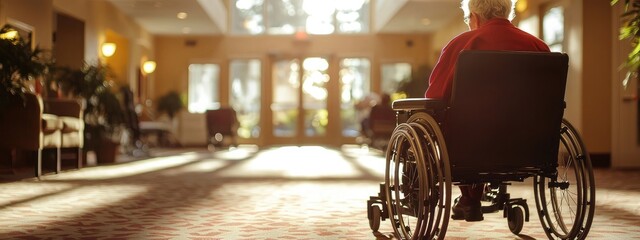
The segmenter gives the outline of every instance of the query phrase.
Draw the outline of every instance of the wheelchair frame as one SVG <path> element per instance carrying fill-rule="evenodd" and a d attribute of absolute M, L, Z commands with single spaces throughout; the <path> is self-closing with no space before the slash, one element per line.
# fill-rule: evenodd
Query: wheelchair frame
<path fill-rule="evenodd" d="M 378 231 L 381 220 L 389 219 L 396 238 L 401 239 L 445 239 L 452 206 L 451 197 L 452 185 L 487 183 L 490 190 L 486 191 L 483 200 L 489 204 L 483 204 L 482 211 L 488 213 L 503 211 L 503 217 L 507 218 L 508 226 L 512 233 L 519 234 L 525 221 L 529 221 L 529 210 L 525 199 L 511 197 L 507 190 L 510 181 L 523 181 L 532 176 L 537 211 L 542 227 L 549 239 L 585 239 L 590 229 L 595 209 L 595 184 L 589 155 L 576 129 L 565 119 L 559 118 L 558 137 L 550 140 L 557 140 L 556 151 L 544 153 L 559 156 L 540 161 L 530 161 L 515 167 L 501 168 L 497 171 L 489 171 L 473 172 L 457 159 L 451 159 L 447 141 L 443 133 L 447 126 L 446 117 L 453 105 L 431 99 L 405 99 L 394 102 L 393 107 L 397 112 L 397 125 L 390 139 L 386 155 L 385 182 L 380 184 L 380 190 L 377 196 L 371 196 L 367 203 L 367 210 L 370 227 L 374 232 Z M 460 58 L 472 59 L 480 57 L 485 57 L 489 54 L 505 55 L 505 52 L 470 51 L 461 53 Z M 558 53 L 523 53 L 515 53 L 517 58 L 532 56 L 544 56 L 539 60 L 546 61 L 547 56 L 565 58 L 566 64 L 566 55 Z M 509 51 L 507 60 L 513 61 L 514 53 Z M 566 65 L 564 65 L 564 74 L 566 80 Z M 560 96 L 564 95 L 563 88 Z"/>

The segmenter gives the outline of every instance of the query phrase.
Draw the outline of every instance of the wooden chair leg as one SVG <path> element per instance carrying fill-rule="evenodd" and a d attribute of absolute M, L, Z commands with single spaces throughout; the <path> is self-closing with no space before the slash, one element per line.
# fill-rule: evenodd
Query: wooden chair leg
<path fill-rule="evenodd" d="M 77 155 L 77 169 L 81 169 L 83 165 L 83 148 L 79 147 L 78 146 Z"/>
<path fill-rule="evenodd" d="M 37 157 L 35 171 L 35 176 L 39 179 L 42 174 L 42 149 L 38 149 L 37 152 Z"/>
<path fill-rule="evenodd" d="M 10 165 L 12 174 L 15 174 L 16 161 L 17 155 L 17 150 L 15 149 L 11 149 L 10 155 L 11 161 Z"/>
<path fill-rule="evenodd" d="M 59 147 L 57 148 L 56 149 L 56 174 L 60 173 L 61 171 L 61 148 Z"/>

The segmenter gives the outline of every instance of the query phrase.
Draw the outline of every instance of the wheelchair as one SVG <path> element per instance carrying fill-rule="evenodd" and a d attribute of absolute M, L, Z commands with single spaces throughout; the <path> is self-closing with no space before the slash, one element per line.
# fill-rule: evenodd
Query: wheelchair
<path fill-rule="evenodd" d="M 452 206 L 452 185 L 486 184 L 482 207 L 483 214 L 502 211 L 511 233 L 520 234 L 525 221 L 529 221 L 530 212 L 525 198 L 512 198 L 506 189 L 510 182 L 521 182 L 532 176 L 536 208 L 542 227 L 549 239 L 585 239 L 590 231 L 595 209 L 595 185 L 592 167 L 588 152 L 575 128 L 563 118 L 568 56 L 562 53 L 515 52 L 511 51 L 462 51 L 457 62 L 451 97 L 448 102 L 426 98 L 397 100 L 393 103 L 397 124 L 390 138 L 386 155 L 385 182 L 380 184 L 378 196 L 371 196 L 366 204 L 370 228 L 377 233 L 381 221 L 389 219 L 396 239 L 445 239 Z"/>

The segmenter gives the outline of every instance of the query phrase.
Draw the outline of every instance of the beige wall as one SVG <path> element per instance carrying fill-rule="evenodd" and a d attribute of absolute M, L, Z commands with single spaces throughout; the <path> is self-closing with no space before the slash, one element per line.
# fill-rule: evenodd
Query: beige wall
<path fill-rule="evenodd" d="M 94 49 L 94 60 L 98 58 L 99 54 L 99 47 L 107 38 L 107 32 L 111 31 L 115 35 L 122 39 L 120 41 L 127 45 L 117 48 L 121 51 L 117 54 L 122 54 L 119 59 L 121 61 L 127 61 L 120 73 L 119 77 L 121 82 L 128 82 L 135 92 L 136 88 L 139 68 L 141 60 L 148 56 L 142 56 L 146 49 L 152 49 L 152 36 L 140 27 L 135 21 L 116 9 L 113 5 L 103 0 L 89 2 L 89 10 L 92 14 L 88 21 L 89 35 L 87 39 L 87 45 Z"/>
<path fill-rule="evenodd" d="M 55 40 L 53 48 L 53 55 L 56 59 L 56 66 L 69 67 L 75 69 L 79 69 L 83 67 L 85 53 L 84 48 L 85 44 L 84 37 L 85 28 L 84 21 L 79 20 L 62 13 L 57 13 L 55 17 L 56 24 L 54 24 Z"/>
<path fill-rule="evenodd" d="M 143 29 L 132 19 L 116 9 L 112 4 L 105 0 L 94 0 L 90 1 L 82 0 L 53 0 L 55 10 L 81 20 L 85 21 L 85 54 L 84 58 L 88 63 L 105 62 L 114 66 L 116 71 L 118 84 L 123 85 L 130 85 L 135 93 L 137 86 L 138 70 L 143 59 L 153 59 L 153 52 L 147 49 L 153 49 L 153 37 Z M 119 45 L 116 51 L 116 56 L 112 59 L 105 59 L 100 52 L 100 45 L 109 38 L 117 40 Z"/>
<path fill-rule="evenodd" d="M 608 1 L 584 1 L 583 5 L 584 9 L 583 20 L 583 70 L 582 74 L 583 78 L 583 93 L 582 97 L 583 107 L 583 136 L 588 147 L 591 152 L 600 153 L 611 153 L 611 117 L 612 113 L 611 104 L 612 81 L 609 69 L 612 63 L 611 55 L 612 53 L 612 42 L 610 37 L 611 29 L 611 17 L 612 11 L 603 11 L 603 9 L 611 8 Z"/>

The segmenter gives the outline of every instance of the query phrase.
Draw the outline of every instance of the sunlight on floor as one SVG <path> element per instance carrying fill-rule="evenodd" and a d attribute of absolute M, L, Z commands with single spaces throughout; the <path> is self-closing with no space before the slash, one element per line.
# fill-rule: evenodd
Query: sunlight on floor
<path fill-rule="evenodd" d="M 46 180 L 94 180 L 119 178 L 146 173 L 160 170 L 190 163 L 199 160 L 201 156 L 194 152 L 187 152 L 179 155 L 159 157 L 114 165 L 91 168 L 86 168 L 76 171 L 65 172 L 64 174 L 50 175 L 46 176 Z"/>
<path fill-rule="evenodd" d="M 0 209 L 1 207 L 25 201 L 28 201 L 37 199 L 42 198 L 48 195 L 71 190 L 75 185 L 70 183 L 53 183 L 31 182 L 12 182 L 10 183 L 4 183 L 0 184 Z"/>
<path fill-rule="evenodd" d="M 358 170 L 341 156 L 339 151 L 318 146 L 287 146 L 282 147 L 266 149 L 258 153 L 255 158 L 238 167 L 237 171 L 229 171 L 222 173 L 225 176 L 230 176 L 241 177 L 249 174 L 253 177 L 259 176 L 268 177 L 316 178 L 321 177 L 346 178 L 360 175 Z"/>
<path fill-rule="evenodd" d="M 217 161 L 214 159 L 204 159 L 206 160 L 196 162 L 183 166 L 173 169 L 169 169 L 160 173 L 164 176 L 176 176 L 181 174 L 196 173 L 202 173 L 213 172 L 224 167 L 228 165 L 229 163 L 225 161 Z"/>
<path fill-rule="evenodd" d="M 4 207 L 0 219 L 4 226 L 4 229 L 11 229 L 23 231 L 28 231 L 28 229 L 38 229 L 49 228 L 48 223 L 68 219 L 72 219 L 78 216 L 90 214 L 99 209 L 107 208 L 111 205 L 124 201 L 130 198 L 144 193 L 148 189 L 144 186 L 118 185 L 109 185 L 107 186 L 75 186 L 71 189 L 67 188 L 44 194 L 39 194 L 38 198 L 31 199 L 28 201 L 15 203 L 8 207 Z M 8 233 L 0 231 L 0 237 Z M 32 188 L 37 186 L 28 186 Z"/>
<path fill-rule="evenodd" d="M 215 159 L 224 160 L 244 160 L 249 158 L 253 156 L 260 150 L 257 146 L 253 145 L 240 145 L 237 147 L 233 147 L 226 150 L 220 150 L 216 151 L 212 154 Z"/>
<path fill-rule="evenodd" d="M 187 173 L 203 173 L 214 172 L 234 162 L 250 159 L 260 150 L 256 145 L 240 145 L 240 146 L 222 150 L 217 150 L 211 153 L 205 153 L 201 155 L 201 160 L 174 169 L 170 169 L 161 173 L 165 176 L 174 176 Z"/>
<path fill-rule="evenodd" d="M 616 190 L 603 188 L 597 189 L 597 194 L 596 205 L 608 205 L 611 210 L 616 211 L 623 212 L 627 212 L 636 216 L 640 216 L 640 207 L 637 203 L 640 198 L 640 192 L 635 191 L 623 190 Z M 598 208 L 595 209 L 598 211 Z"/>
<path fill-rule="evenodd" d="M 370 174 L 378 178 L 382 181 L 384 180 L 385 172 L 385 153 L 382 151 L 377 149 L 365 147 L 358 145 L 344 145 L 340 148 L 345 157 L 352 158 L 365 170 Z"/>

